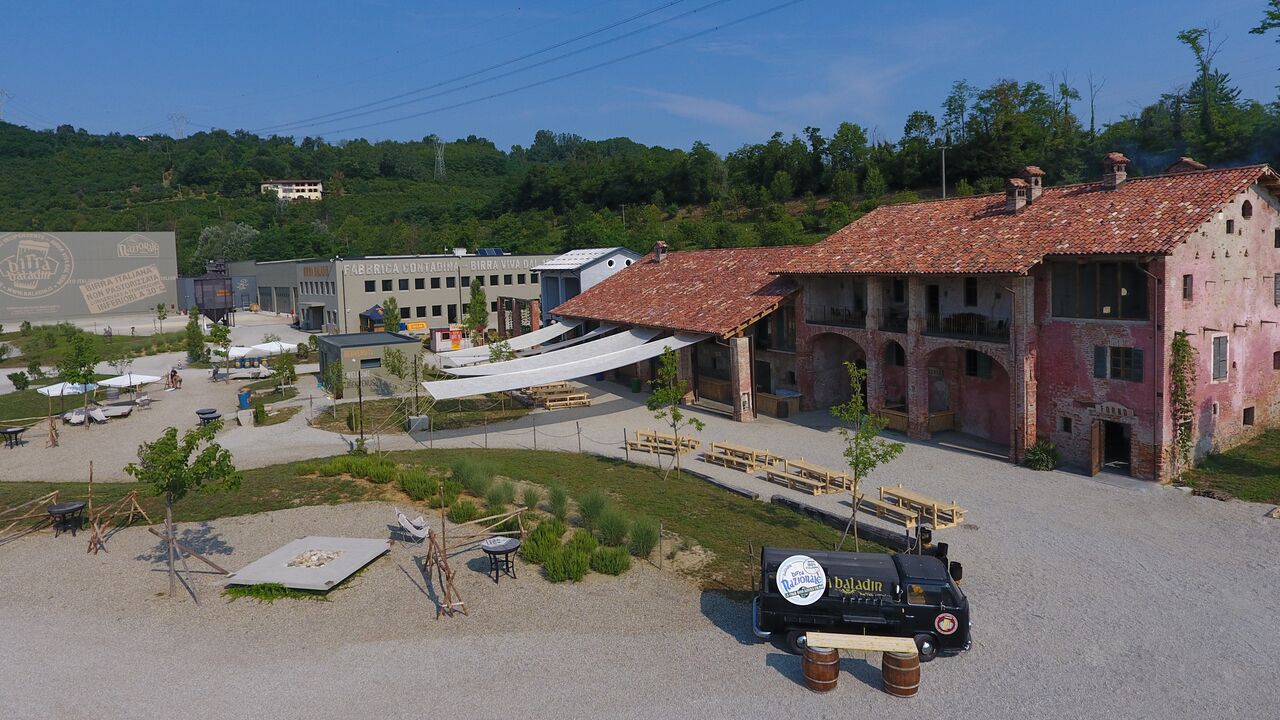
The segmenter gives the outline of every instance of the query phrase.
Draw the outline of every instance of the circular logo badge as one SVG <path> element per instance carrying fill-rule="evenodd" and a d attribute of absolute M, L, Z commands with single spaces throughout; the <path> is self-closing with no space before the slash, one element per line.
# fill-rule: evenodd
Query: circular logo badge
<path fill-rule="evenodd" d="M 38 299 L 55 294 L 69 282 L 74 268 L 74 260 L 68 247 L 55 236 L 43 233 L 13 233 L 0 237 L 0 292 L 18 299 Z"/>
<path fill-rule="evenodd" d="M 793 555 L 781 562 L 776 573 L 776 585 L 783 598 L 795 605 L 805 606 L 815 603 L 822 595 L 826 586 L 826 576 L 824 570 L 817 561 L 806 555 Z"/>
<path fill-rule="evenodd" d="M 949 635 L 953 634 L 958 630 L 959 624 L 957 619 L 952 613 L 941 613 L 935 619 L 935 629 L 940 633 L 944 635 Z"/>

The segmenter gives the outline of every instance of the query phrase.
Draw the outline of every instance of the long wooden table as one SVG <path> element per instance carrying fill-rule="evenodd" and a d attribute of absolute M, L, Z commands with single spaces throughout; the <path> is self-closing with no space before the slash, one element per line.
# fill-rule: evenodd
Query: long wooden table
<path fill-rule="evenodd" d="M 707 462 L 734 468 L 747 472 L 754 472 L 763 467 L 769 467 L 781 460 L 769 451 L 723 442 L 713 442 L 710 446 L 710 450 L 702 453 L 702 459 Z"/>
<path fill-rule="evenodd" d="M 869 635 L 862 635 L 808 631 L 806 635 L 806 644 L 810 646 L 857 651 L 878 652 L 894 652 L 914 655 L 918 654 L 918 647 L 912 638 Z"/>
<path fill-rule="evenodd" d="M 628 448 L 653 453 L 673 454 L 696 450 L 700 447 L 700 440 L 686 436 L 677 437 L 671 434 L 661 433 L 651 429 L 635 431 L 634 439 L 627 441 Z"/>
<path fill-rule="evenodd" d="M 965 510 L 953 502 L 943 502 L 923 494 L 908 490 L 900 484 L 893 487 L 883 487 L 879 488 L 880 500 L 916 511 L 922 518 L 931 522 L 935 529 L 942 529 L 956 526 L 963 522 Z"/>
<path fill-rule="evenodd" d="M 786 459 L 783 467 L 788 471 L 813 480 L 822 483 L 826 490 L 848 489 L 852 483 L 844 472 L 833 470 L 807 462 L 802 459 L 798 460 Z"/>

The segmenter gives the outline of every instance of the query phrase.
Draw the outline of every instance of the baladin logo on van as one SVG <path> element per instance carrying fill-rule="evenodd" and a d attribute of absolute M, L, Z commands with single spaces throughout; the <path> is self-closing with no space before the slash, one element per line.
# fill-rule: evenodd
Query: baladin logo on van
<path fill-rule="evenodd" d="M 780 563 L 776 572 L 776 585 L 783 598 L 795 605 L 806 606 L 812 604 L 821 598 L 827 583 L 825 571 L 817 561 L 806 555 L 794 555 L 787 558 Z"/>

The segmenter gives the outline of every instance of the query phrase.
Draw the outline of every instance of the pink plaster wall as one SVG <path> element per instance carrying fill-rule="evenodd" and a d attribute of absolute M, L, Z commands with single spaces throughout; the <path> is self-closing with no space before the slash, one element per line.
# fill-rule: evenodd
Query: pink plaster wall
<path fill-rule="evenodd" d="M 1280 270 L 1280 250 L 1274 247 L 1274 231 L 1280 224 L 1280 203 L 1264 189 L 1254 185 L 1223 208 L 1221 218 L 1213 217 L 1169 258 L 1165 297 L 1169 333 L 1184 331 L 1198 353 L 1196 398 L 1198 410 L 1196 422 L 1197 454 L 1227 449 L 1252 437 L 1266 427 L 1280 425 L 1280 373 L 1273 369 L 1273 353 L 1280 350 L 1280 311 L 1274 303 L 1275 276 Z M 1212 338 L 1219 335 L 1228 336 L 1228 374 L 1225 381 L 1212 381 Z M 1191 274 L 1195 281 L 1192 301 L 1182 301 L 1182 275 Z M 1243 425 L 1243 409 L 1252 406 L 1255 410 L 1255 423 L 1251 428 Z M 1242 218 L 1243 202 L 1250 201 L 1253 211 L 1251 219 Z M 1226 220 L 1234 220 L 1234 234 L 1226 234 Z M 1168 436 L 1172 435 L 1171 420 L 1164 418 Z"/>

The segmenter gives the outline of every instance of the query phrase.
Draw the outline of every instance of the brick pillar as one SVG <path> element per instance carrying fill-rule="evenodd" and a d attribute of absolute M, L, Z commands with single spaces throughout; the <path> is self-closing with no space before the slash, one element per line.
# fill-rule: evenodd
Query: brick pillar
<path fill-rule="evenodd" d="M 1038 429 L 1036 375 L 1037 327 L 1035 320 L 1035 277 L 1029 276 L 1013 278 L 1012 285 L 1014 292 L 1011 319 L 1009 376 L 1011 384 L 1011 426 L 1010 459 L 1019 464 L 1025 459 L 1026 450 L 1036 442 Z"/>
<path fill-rule="evenodd" d="M 871 330 L 880 329 L 883 310 L 884 287 L 885 279 L 877 276 L 868 276 L 866 280 L 866 294 L 867 306 L 866 329 Z"/>
<path fill-rule="evenodd" d="M 741 422 L 751 422 L 754 418 L 752 394 L 753 386 L 750 345 L 751 339 L 747 337 L 734 337 L 729 339 L 731 399 L 733 406 L 733 420 Z"/>
<path fill-rule="evenodd" d="M 908 435 L 913 438 L 928 439 L 929 385 L 926 351 L 922 339 L 925 321 L 925 284 L 923 278 L 916 276 L 908 277 L 908 320 L 905 349 L 907 358 L 907 388 Z"/>
<path fill-rule="evenodd" d="M 531 332 L 542 328 L 541 303 L 539 299 L 532 299 L 530 302 L 530 314 Z"/>
<path fill-rule="evenodd" d="M 812 352 L 812 341 L 813 331 L 807 322 L 807 297 L 808 287 L 806 279 L 800 279 L 801 289 L 795 296 L 794 307 L 796 322 L 795 355 L 795 369 L 798 390 L 802 394 L 799 401 L 801 410 L 815 410 L 815 383 Z"/>
<path fill-rule="evenodd" d="M 875 338 L 874 347 L 863 348 L 866 354 L 867 374 L 866 384 L 867 392 L 867 411 L 873 413 L 877 413 L 884 409 L 884 353 L 881 344 L 883 340 L 878 332 L 871 337 Z"/>
<path fill-rule="evenodd" d="M 687 403 L 692 403 L 695 399 L 695 394 L 693 384 L 694 382 L 692 346 L 681 348 L 678 352 L 678 357 L 677 380 L 685 383 L 686 391 L 682 398 L 682 402 Z"/>

